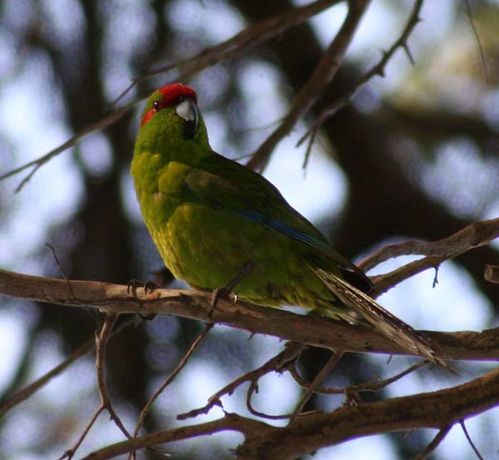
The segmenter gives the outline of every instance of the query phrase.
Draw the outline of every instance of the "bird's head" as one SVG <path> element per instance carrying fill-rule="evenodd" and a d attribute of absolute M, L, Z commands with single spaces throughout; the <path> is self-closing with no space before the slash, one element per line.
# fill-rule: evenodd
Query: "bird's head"
<path fill-rule="evenodd" d="M 162 87 L 155 91 L 148 99 L 143 114 L 141 122 L 141 132 L 150 135 L 157 136 L 160 142 L 192 141 L 202 144 L 207 144 L 207 136 L 205 127 L 197 105 L 197 96 L 195 91 L 187 85 L 180 83 L 174 83 Z"/>

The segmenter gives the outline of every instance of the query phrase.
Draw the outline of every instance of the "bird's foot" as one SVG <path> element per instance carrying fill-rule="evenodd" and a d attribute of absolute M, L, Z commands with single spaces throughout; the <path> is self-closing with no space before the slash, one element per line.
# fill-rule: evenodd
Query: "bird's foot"
<path fill-rule="evenodd" d="M 141 287 L 143 288 L 146 295 L 150 294 L 159 287 L 154 283 L 150 281 L 146 281 L 146 282 L 135 279 L 131 279 L 127 284 L 127 292 L 137 298 L 137 289 Z M 139 317 L 146 320 L 152 320 L 158 315 L 154 313 L 146 313 L 144 314 L 138 314 Z"/>
<path fill-rule="evenodd" d="M 238 300 L 238 296 L 225 286 L 212 291 L 210 305 L 211 303 L 211 307 L 208 313 L 208 318 L 211 319 L 214 311 L 215 311 L 217 304 L 220 299 L 225 299 L 235 304 Z"/>
<path fill-rule="evenodd" d="M 351 407 L 357 406 L 361 404 L 362 400 L 358 392 L 352 388 L 351 387 L 347 387 L 344 391 L 345 396 L 345 400 L 343 404 L 344 406 Z"/>
<path fill-rule="evenodd" d="M 229 281 L 226 285 L 213 291 L 211 299 L 211 308 L 208 314 L 208 317 L 211 318 L 218 302 L 222 298 L 227 298 L 234 303 L 236 303 L 238 299 L 237 294 L 233 293 L 234 288 L 247 276 L 253 271 L 254 266 L 254 262 L 250 261 L 245 263 L 237 275 Z"/>
<path fill-rule="evenodd" d="M 137 295 L 137 288 L 143 288 L 146 295 L 151 293 L 160 287 L 154 283 L 150 281 L 143 281 L 135 279 L 131 279 L 127 284 L 127 293 L 132 294 L 135 298 Z"/>

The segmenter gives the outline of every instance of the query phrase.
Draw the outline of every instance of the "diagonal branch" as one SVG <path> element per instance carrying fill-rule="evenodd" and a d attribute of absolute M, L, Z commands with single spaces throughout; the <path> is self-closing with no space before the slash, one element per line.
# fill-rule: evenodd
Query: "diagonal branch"
<path fill-rule="evenodd" d="M 123 98 L 132 88 L 142 81 L 173 70 L 178 69 L 186 77 L 222 61 L 234 58 L 267 41 L 287 30 L 302 23 L 311 17 L 328 8 L 341 0 L 315 0 L 317 1 L 289 10 L 282 14 L 268 18 L 246 28 L 229 39 L 217 45 L 205 49 L 194 56 L 169 64 L 158 67 L 134 79 L 130 84 L 114 101 L 113 105 Z"/>
<path fill-rule="evenodd" d="M 94 348 L 94 340 L 92 339 L 84 343 L 75 350 L 63 361 L 58 365 L 32 383 L 5 399 L 5 401 L 0 401 L 0 419 L 9 411 L 16 406 L 29 398 L 48 383 L 55 377 L 63 372 L 72 364 L 82 357 L 91 352 Z"/>
<path fill-rule="evenodd" d="M 416 240 L 411 240 L 400 243 L 384 246 L 374 253 L 367 257 L 358 264 L 359 268 L 367 271 L 386 260 L 404 255 L 420 255 L 438 257 L 449 259 L 470 250 L 487 244 L 491 241 L 499 237 L 499 218 L 472 223 L 450 236 L 433 242 L 427 242 Z"/>
<path fill-rule="evenodd" d="M 316 118 L 312 126 L 306 134 L 300 139 L 299 144 L 301 143 L 310 135 L 313 141 L 314 134 L 322 124 L 339 110 L 348 104 L 360 88 L 371 79 L 377 75 L 381 77 L 385 77 L 385 67 L 398 49 L 403 48 L 406 52 L 412 64 L 415 63 L 410 53 L 408 45 L 408 39 L 416 25 L 421 21 L 419 16 L 423 5 L 423 0 L 416 0 L 413 7 L 406 24 L 401 34 L 388 50 L 384 52 L 380 60 L 372 67 L 354 84 L 349 92 L 341 97 L 335 100 L 324 109 Z"/>
<path fill-rule="evenodd" d="M 302 116 L 306 114 L 314 104 L 327 86 L 334 78 L 346 53 L 347 49 L 352 41 L 354 34 L 369 3 L 369 0 L 350 0 L 348 13 L 339 31 L 327 49 L 312 75 L 297 95 L 291 109 L 278 127 L 254 153 L 247 166 L 253 169 L 264 169 L 272 151 L 282 138 L 288 134 Z"/>
<path fill-rule="evenodd" d="M 104 129 L 121 118 L 139 102 L 145 97 L 143 96 L 138 98 L 122 107 L 115 109 L 114 107 L 137 83 L 146 79 L 176 69 L 182 74 L 177 78 L 186 79 L 205 68 L 242 54 L 248 50 L 272 38 L 282 32 L 305 21 L 310 17 L 327 8 L 340 0 L 318 0 L 310 4 L 295 8 L 281 15 L 269 18 L 247 28 L 221 44 L 206 49 L 194 56 L 156 69 L 133 80 L 131 84 L 120 94 L 112 104 L 113 111 L 86 127 L 49 152 L 31 161 L 0 175 L 0 181 L 11 177 L 31 168 L 31 170 L 16 188 L 16 192 L 21 190 L 26 184 L 41 167 L 53 158 L 74 145 L 80 140 L 93 132 Z"/>
<path fill-rule="evenodd" d="M 176 377 L 185 366 L 194 353 L 199 347 L 199 346 L 206 337 L 213 327 L 213 323 L 209 323 L 193 342 L 176 367 L 168 376 L 161 386 L 158 388 L 147 402 L 140 414 L 136 427 L 134 431 L 134 436 L 137 436 L 143 425 L 145 418 L 149 412 L 153 404 L 158 397 L 164 390 Z"/>
<path fill-rule="evenodd" d="M 499 218 L 472 223 L 449 237 L 433 242 L 427 242 L 412 240 L 383 247 L 359 263 L 360 268 L 367 270 L 386 260 L 403 255 L 425 255 L 426 257 L 407 264 L 383 275 L 373 277 L 375 286 L 371 295 L 378 296 L 403 281 L 430 268 L 437 270 L 443 262 L 473 249 L 487 244 L 499 237 Z M 484 278 L 491 282 L 498 282 L 499 277 L 490 264 L 484 267 Z"/>
<path fill-rule="evenodd" d="M 416 457 L 416 460 L 426 460 L 446 437 L 453 425 L 447 425 L 439 430 L 437 434 L 433 439 L 426 447 L 423 452 Z"/>
<path fill-rule="evenodd" d="M 104 129 L 121 119 L 140 99 L 138 99 L 118 109 L 103 117 L 96 122 L 91 124 L 84 129 L 76 133 L 67 140 L 52 150 L 36 159 L 26 163 L 5 173 L 0 176 L 0 181 L 11 177 L 31 168 L 31 170 L 16 188 L 16 192 L 19 192 L 33 176 L 37 170 L 53 158 L 74 145 L 80 140 L 93 132 Z"/>
<path fill-rule="evenodd" d="M 95 349 L 95 339 L 92 338 L 81 345 L 69 355 L 66 359 L 46 373 L 25 387 L 4 400 L 0 401 L 0 419 L 9 411 L 16 406 L 29 398 L 40 389 L 46 385 L 54 378 L 64 372 L 68 367 L 81 358 Z M 117 334 L 136 321 L 135 317 L 124 321 L 114 329 L 112 335 Z"/>

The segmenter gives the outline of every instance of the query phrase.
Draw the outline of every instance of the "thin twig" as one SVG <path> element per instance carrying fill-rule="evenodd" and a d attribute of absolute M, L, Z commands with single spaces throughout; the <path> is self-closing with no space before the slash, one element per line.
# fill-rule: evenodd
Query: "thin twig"
<path fill-rule="evenodd" d="M 92 416 L 82 432 L 73 446 L 69 449 L 64 452 L 58 460 L 71 460 L 75 454 L 77 450 L 81 445 L 84 440 L 100 414 L 105 410 L 101 404 L 94 412 Z"/>
<path fill-rule="evenodd" d="M 379 380 L 373 380 L 358 384 L 351 385 L 348 387 L 357 392 L 374 392 L 378 391 L 408 375 L 419 369 L 424 366 L 428 365 L 430 363 L 427 361 L 421 361 L 417 363 L 394 375 L 394 376 L 385 379 Z"/>
<path fill-rule="evenodd" d="M 213 322 L 205 325 L 204 329 L 193 342 L 176 367 L 168 376 L 163 383 L 153 394 L 147 402 L 140 414 L 139 419 L 135 428 L 133 435 L 136 438 L 144 423 L 145 418 L 149 412 L 153 404 L 159 396 L 164 390 L 176 377 L 185 366 L 191 357 L 214 326 Z M 133 452 L 131 458 L 135 458 L 135 452 Z"/>
<path fill-rule="evenodd" d="M 407 368 L 393 376 L 385 379 L 372 379 L 362 383 L 349 385 L 346 387 L 327 387 L 321 386 L 317 388 L 315 392 L 319 394 L 342 394 L 349 390 L 357 393 L 364 392 L 375 392 L 380 390 L 428 364 L 428 361 L 421 361 Z M 306 388 L 308 388 L 310 384 L 301 376 L 295 367 L 290 365 L 288 369 L 297 383 Z"/>
<path fill-rule="evenodd" d="M 462 429 L 468 442 L 472 448 L 479 460 L 484 460 L 474 443 L 471 438 L 467 430 L 465 423 L 463 418 L 459 423 L 460 423 Z"/>
<path fill-rule="evenodd" d="M 299 415 L 312 396 L 326 379 L 330 373 L 337 364 L 343 355 L 343 352 L 332 351 L 331 355 L 326 363 L 307 388 L 299 403 L 293 413 L 291 420 L 295 420 Z"/>
<path fill-rule="evenodd" d="M 66 359 L 49 371 L 21 390 L 10 396 L 0 407 L 0 419 L 9 411 L 16 406 L 29 398 L 40 389 L 50 382 L 55 377 L 59 375 L 68 368 L 68 367 L 79 359 L 95 349 L 95 339 L 92 338 L 84 343 L 71 353 Z M 135 322 L 135 318 L 131 318 L 121 323 L 113 332 L 113 335 L 117 334 L 127 327 Z"/>
<path fill-rule="evenodd" d="M 74 298 L 74 293 L 72 289 L 71 283 L 67 274 L 61 262 L 58 257 L 54 247 L 46 242 L 46 247 L 50 250 L 58 268 L 63 277 L 67 282 L 69 291 L 70 291 L 72 297 Z"/>
<path fill-rule="evenodd" d="M 72 364 L 80 358 L 84 356 L 94 349 L 94 340 L 90 339 L 84 343 L 71 353 L 65 360 L 45 374 L 21 390 L 10 396 L 0 407 L 0 419 L 9 411 L 16 406 L 30 397 L 55 377 L 59 375 Z"/>
<path fill-rule="evenodd" d="M 126 437 L 132 437 L 121 420 L 114 410 L 107 389 L 105 378 L 105 359 L 108 343 L 111 336 L 112 330 L 116 322 L 119 315 L 107 313 L 104 322 L 98 335 L 96 335 L 96 365 L 98 388 L 102 406 L 109 412 L 111 418 Z"/>
<path fill-rule="evenodd" d="M 391 258 L 398 257 L 404 255 L 419 255 L 439 257 L 447 259 L 455 257 L 475 248 L 482 246 L 499 237 L 499 218 L 471 223 L 450 236 L 433 242 L 428 242 L 417 240 L 410 240 L 400 243 L 392 244 L 384 246 L 361 261 L 358 265 L 361 269 L 367 271 L 379 264 Z"/>
<path fill-rule="evenodd" d="M 284 136 L 288 134 L 302 116 L 308 112 L 335 76 L 342 62 L 368 4 L 370 0 L 351 0 L 349 4 L 348 13 L 340 29 L 332 41 L 309 79 L 302 87 L 296 97 L 291 108 L 282 122 L 260 146 L 256 151 L 247 165 L 253 169 L 263 170 L 267 163 L 271 152 Z"/>
<path fill-rule="evenodd" d="M 436 435 L 432 440 L 426 447 L 423 452 L 416 457 L 416 460 L 426 460 L 435 450 L 445 438 L 448 433 L 452 427 L 452 424 L 450 424 L 440 429 Z"/>
<path fill-rule="evenodd" d="M 306 345 L 293 342 L 288 342 L 283 350 L 278 354 L 256 369 L 242 375 L 227 385 L 209 398 L 207 404 L 200 408 L 178 415 L 177 419 L 182 420 L 204 414 L 208 413 L 215 405 L 222 407 L 221 398 L 226 395 L 230 395 L 242 384 L 249 381 L 254 382 L 267 373 L 275 371 L 279 372 L 282 369 L 290 362 L 296 359 Z"/>
<path fill-rule="evenodd" d="M 315 2 L 291 9 L 282 14 L 265 19 L 246 28 L 229 39 L 217 45 L 205 49 L 194 56 L 161 66 L 137 77 L 126 87 L 112 103 L 112 106 L 116 104 L 137 84 L 155 76 L 179 69 L 185 77 L 225 60 L 232 59 L 242 54 L 289 29 L 302 23 L 312 16 L 339 2 L 341 0 L 317 0 Z"/>
<path fill-rule="evenodd" d="M 75 145 L 78 141 L 95 131 L 102 130 L 121 119 L 140 99 L 137 99 L 105 116 L 96 122 L 77 132 L 66 141 L 47 153 L 31 161 L 0 175 L 0 181 L 13 176 L 30 168 L 32 169 L 16 188 L 14 192 L 19 192 L 33 176 L 39 168 L 58 155 L 67 149 Z"/>
<path fill-rule="evenodd" d="M 316 136 L 318 132 L 318 129 L 313 129 L 310 135 L 303 161 L 302 166 L 302 170 L 306 171 L 308 165 L 312 150 L 312 148 L 315 142 Z"/>
<path fill-rule="evenodd" d="M 92 416 L 77 440 L 74 445 L 61 456 L 60 460 L 66 459 L 71 460 L 95 423 L 98 417 L 103 411 L 107 410 L 112 420 L 128 439 L 132 437 L 117 414 L 112 406 L 107 390 L 105 379 L 105 358 L 108 342 L 112 334 L 113 327 L 119 315 L 112 313 L 107 313 L 100 330 L 96 334 L 95 338 L 97 383 L 101 403 Z"/>
<path fill-rule="evenodd" d="M 375 285 L 370 293 L 371 297 L 377 297 L 398 285 L 398 284 L 415 275 L 432 268 L 436 270 L 439 268 L 440 264 L 449 259 L 446 257 L 439 257 L 432 256 L 411 262 L 388 273 L 381 275 L 374 276 L 371 278 Z"/>
<path fill-rule="evenodd" d="M 277 414 L 279 415 L 265 413 L 254 408 L 252 402 L 252 397 L 254 393 L 258 393 L 258 381 L 259 380 L 255 379 L 250 381 L 250 386 L 247 392 L 246 397 L 246 406 L 249 412 L 254 416 L 271 420 L 279 420 L 290 419 L 293 415 L 292 413 L 286 414 Z"/>
<path fill-rule="evenodd" d="M 485 82 L 490 83 L 486 59 L 483 47 L 480 38 L 476 25 L 474 21 L 471 9 L 470 0 L 464 0 L 465 5 L 467 14 L 473 34 L 474 34 L 475 39 L 479 53 L 480 59 L 481 64 L 484 75 Z"/>
<path fill-rule="evenodd" d="M 336 99 L 331 103 L 318 115 L 308 131 L 300 139 L 297 144 L 298 147 L 309 137 L 315 138 L 316 133 L 322 124 L 339 110 L 349 103 L 361 87 L 376 75 L 381 77 L 385 77 L 385 67 L 395 53 L 399 48 L 403 48 L 412 64 L 414 64 L 414 60 L 410 52 L 408 45 L 408 40 L 415 26 L 421 21 L 420 14 L 424 0 L 416 0 L 409 16 L 406 24 L 401 34 L 388 50 L 384 52 L 380 60 L 363 75 L 351 88 L 347 93 Z M 309 141 L 307 152 L 311 149 L 311 145 Z"/>

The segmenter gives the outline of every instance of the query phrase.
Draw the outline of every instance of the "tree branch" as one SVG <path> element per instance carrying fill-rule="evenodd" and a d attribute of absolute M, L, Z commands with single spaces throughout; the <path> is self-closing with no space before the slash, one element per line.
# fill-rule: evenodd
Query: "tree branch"
<path fill-rule="evenodd" d="M 366 271 L 386 260 L 404 255 L 419 255 L 430 256 L 449 259 L 470 250 L 487 244 L 491 241 L 499 237 L 499 218 L 489 220 L 471 223 L 459 231 L 448 237 L 432 242 L 427 242 L 415 240 L 411 240 L 384 246 L 361 261 L 358 266 Z"/>
<path fill-rule="evenodd" d="M 37 170 L 53 158 L 74 145 L 80 140 L 93 132 L 104 129 L 116 122 L 132 109 L 135 104 L 141 100 L 137 99 L 99 119 L 99 120 L 76 133 L 64 142 L 52 150 L 36 159 L 26 163 L 5 173 L 0 176 L 0 181 L 8 178 L 24 171 L 27 169 L 32 168 L 30 172 L 23 179 L 14 191 L 19 192 L 33 176 Z"/>
<path fill-rule="evenodd" d="M 135 79 L 132 83 L 119 97 L 120 98 L 136 84 L 141 81 L 178 68 L 182 73 L 190 75 L 224 60 L 233 58 L 276 36 L 290 28 L 302 23 L 312 16 L 328 8 L 341 0 L 317 0 L 317 1 L 289 10 L 282 14 L 265 19 L 248 27 L 224 42 L 204 50 L 192 57 L 154 69 Z"/>
<path fill-rule="evenodd" d="M 281 33 L 289 28 L 299 24 L 340 0 L 318 0 L 310 4 L 296 8 L 274 17 L 269 18 L 249 27 L 218 45 L 206 49 L 194 56 L 160 67 L 134 79 L 131 84 L 110 104 L 113 108 L 111 112 L 76 133 L 64 142 L 47 153 L 31 161 L 0 175 L 0 181 L 20 173 L 31 168 L 30 172 L 25 176 L 17 187 L 16 192 L 20 191 L 39 169 L 50 160 L 75 144 L 90 133 L 103 129 L 116 122 L 145 97 L 141 96 L 120 108 L 113 107 L 139 82 L 157 75 L 176 69 L 182 74 L 176 77 L 182 79 L 188 78 L 195 73 L 229 58 L 233 58 Z"/>
<path fill-rule="evenodd" d="M 407 353 L 394 344 L 370 329 L 313 315 L 304 316 L 277 309 L 261 307 L 242 302 L 233 303 L 224 299 L 220 299 L 212 315 L 211 293 L 188 290 L 173 290 L 158 289 L 151 293 L 146 294 L 143 289 L 137 289 L 136 296 L 129 294 L 126 286 L 100 282 L 65 280 L 32 276 L 0 270 L 0 294 L 51 304 L 98 309 L 110 313 L 127 313 L 142 314 L 146 313 L 167 314 L 208 322 L 213 322 L 249 331 L 272 335 L 285 339 L 329 349 L 339 349 L 352 352 L 364 352 L 385 353 L 398 355 Z M 498 329 L 491 329 L 481 332 L 463 332 L 447 333 L 423 331 L 421 333 L 432 345 L 438 355 L 447 359 L 470 360 L 499 360 L 499 336 Z"/>
<path fill-rule="evenodd" d="M 241 460 L 258 459 L 286 460 L 304 456 L 324 447 L 335 445 L 358 437 L 389 432 L 402 431 L 424 428 L 446 429 L 456 423 L 499 405 L 499 370 L 494 370 L 470 382 L 447 389 L 410 396 L 395 398 L 386 401 L 369 403 L 343 407 L 331 413 L 313 413 L 301 416 L 287 426 L 280 428 L 234 414 L 227 414 L 222 418 L 206 423 L 157 432 L 142 437 L 113 444 L 105 447 L 86 457 L 87 460 L 104 460 L 139 449 L 163 443 L 212 434 L 223 431 L 237 431 L 245 435 L 245 441 L 237 449 L 237 458 Z"/>
<path fill-rule="evenodd" d="M 330 103 L 316 118 L 308 132 L 301 138 L 298 144 L 300 144 L 310 135 L 312 143 L 318 129 L 325 121 L 336 113 L 340 109 L 347 105 L 351 100 L 359 89 L 372 78 L 377 75 L 381 77 L 385 77 L 385 67 L 398 49 L 403 48 L 406 52 L 412 64 L 415 64 L 409 50 L 408 40 L 414 28 L 421 20 L 419 16 L 423 5 L 423 0 L 416 0 L 413 7 L 406 24 L 401 34 L 388 50 L 384 52 L 380 60 L 373 66 L 359 79 L 348 93 Z"/>
<path fill-rule="evenodd" d="M 421 428 L 440 428 L 453 424 L 487 410 L 499 404 L 499 370 L 495 370 L 470 382 L 448 389 L 405 397 L 395 398 L 382 402 L 364 403 L 357 406 L 343 407 L 332 413 L 316 413 L 300 418 L 294 423 L 269 433 L 262 439 L 249 439 L 237 449 L 240 459 L 258 458 L 263 459 L 287 459 L 296 458 L 312 452 L 320 448 L 341 443 L 353 438 L 375 434 Z"/>
<path fill-rule="evenodd" d="M 248 164 L 249 168 L 263 170 L 272 150 L 284 136 L 288 134 L 300 118 L 307 113 L 320 96 L 327 85 L 332 81 L 338 70 L 363 15 L 369 4 L 369 0 L 350 0 L 349 5 L 349 10 L 340 30 L 332 41 L 312 75 L 297 95 L 290 110 L 280 125 L 264 142 L 255 152 Z"/>

